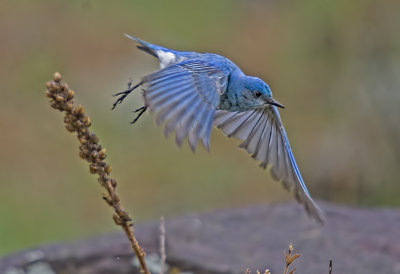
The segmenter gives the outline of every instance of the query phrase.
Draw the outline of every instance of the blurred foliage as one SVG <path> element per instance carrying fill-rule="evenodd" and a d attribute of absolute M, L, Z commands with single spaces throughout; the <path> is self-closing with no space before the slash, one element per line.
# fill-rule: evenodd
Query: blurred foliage
<path fill-rule="evenodd" d="M 215 52 L 230 58 L 248 74 L 261 77 L 269 83 L 277 100 L 287 107 L 281 112 L 296 158 L 310 191 L 316 198 L 356 205 L 383 206 L 399 206 L 400 118 L 400 32 L 399 1 L 292 0 L 248 1 L 92 1 L 5 1 L 0 1 L 0 83 L 1 87 L 0 118 L 0 255 L 41 243 L 86 236 L 118 229 L 110 218 L 111 214 L 101 200 L 101 192 L 94 177 L 89 175 L 87 164 L 79 159 L 77 141 L 63 129 L 62 116 L 51 110 L 44 96 L 44 84 L 58 70 L 76 93 L 76 100 L 83 105 L 92 119 L 93 128 L 107 149 L 114 176 L 118 179 L 121 199 L 136 221 L 192 212 L 294 199 L 243 151 L 237 148 L 238 141 L 228 139 L 215 129 L 212 134 L 211 154 L 201 149 L 194 156 L 187 147 L 178 150 L 172 139 L 164 139 L 161 129 L 154 125 L 153 117 L 146 113 L 136 125 L 130 125 L 134 110 L 142 104 L 140 93 L 131 97 L 115 110 L 110 111 L 114 98 L 110 95 L 125 88 L 130 76 L 135 80 L 159 67 L 153 58 L 137 50 L 132 42 L 121 34 L 128 33 L 172 49 Z"/>

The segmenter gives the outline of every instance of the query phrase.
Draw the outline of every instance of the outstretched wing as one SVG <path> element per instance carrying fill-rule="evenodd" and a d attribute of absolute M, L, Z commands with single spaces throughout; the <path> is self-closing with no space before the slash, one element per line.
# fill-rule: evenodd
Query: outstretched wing
<path fill-rule="evenodd" d="M 146 107 L 152 112 L 156 112 L 156 121 L 159 125 L 165 122 L 165 128 L 164 132 L 167 137 L 175 129 L 177 146 L 181 146 L 186 136 L 188 136 L 188 142 L 191 149 L 195 151 L 199 138 L 205 148 L 209 150 L 209 140 L 216 109 L 219 104 L 219 96 L 225 92 L 227 84 L 228 73 L 224 72 L 208 63 L 201 60 L 191 59 L 179 63 L 173 64 L 165 68 L 147 76 L 141 79 L 145 86 L 144 97 Z"/>
<path fill-rule="evenodd" d="M 267 165 L 271 165 L 271 173 L 274 179 L 282 182 L 284 187 L 288 190 L 293 187 L 295 195 L 298 201 L 304 205 L 307 212 L 319 222 L 323 223 L 323 212 L 312 199 L 308 191 L 302 178 L 291 150 L 289 142 L 278 112 L 275 106 L 266 106 L 268 107 L 241 112 L 231 112 L 218 110 L 216 114 L 214 124 L 224 132 L 228 137 L 234 137 L 243 141 L 239 146 L 245 149 L 257 160 L 261 161 L 260 166 L 265 169 Z"/>

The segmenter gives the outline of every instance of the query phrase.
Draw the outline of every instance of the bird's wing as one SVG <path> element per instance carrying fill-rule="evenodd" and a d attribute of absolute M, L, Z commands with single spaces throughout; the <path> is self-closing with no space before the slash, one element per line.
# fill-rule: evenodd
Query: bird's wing
<path fill-rule="evenodd" d="M 156 120 L 157 124 L 165 123 L 165 128 L 164 132 L 167 137 L 174 129 L 176 133 L 176 143 L 180 147 L 187 135 L 188 137 L 188 142 L 191 149 L 195 151 L 199 138 L 205 148 L 209 150 L 209 140 L 216 109 L 219 104 L 219 96 L 225 92 L 227 85 L 228 73 L 224 72 L 212 65 L 201 60 L 190 59 L 182 62 L 171 65 L 141 79 L 145 86 L 144 91 L 144 98 L 146 107 L 152 112 L 156 113 Z"/>
<path fill-rule="evenodd" d="M 298 201 L 303 204 L 307 212 L 319 222 L 323 223 L 323 212 L 312 199 L 308 191 L 302 178 L 291 150 L 290 144 L 280 118 L 277 108 L 274 106 L 268 106 L 264 108 L 250 110 L 242 112 L 231 112 L 222 110 L 218 110 L 215 116 L 214 125 L 222 130 L 228 137 L 234 137 L 243 141 L 239 146 L 245 149 L 257 160 L 261 161 L 260 166 L 264 168 L 271 165 L 271 174 L 275 180 L 282 181 L 284 187 L 288 190 L 293 187 L 295 195 Z"/>

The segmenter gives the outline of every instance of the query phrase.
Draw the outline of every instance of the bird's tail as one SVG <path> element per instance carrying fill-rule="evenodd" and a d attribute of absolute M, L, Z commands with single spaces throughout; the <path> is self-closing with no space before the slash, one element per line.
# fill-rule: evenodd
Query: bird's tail
<path fill-rule="evenodd" d="M 148 43 L 140 39 L 127 34 L 125 34 L 125 36 L 139 43 L 137 46 L 137 48 L 157 58 L 158 58 L 157 52 L 156 51 L 160 49 L 161 49 L 161 47 Z"/>

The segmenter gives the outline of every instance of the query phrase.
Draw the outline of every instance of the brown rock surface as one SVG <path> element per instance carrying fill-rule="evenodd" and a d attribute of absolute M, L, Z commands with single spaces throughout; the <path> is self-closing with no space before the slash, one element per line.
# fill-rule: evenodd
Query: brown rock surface
<path fill-rule="evenodd" d="M 166 239 L 167 263 L 180 269 L 200 273 L 243 273 L 248 268 L 254 271 L 269 268 L 273 274 L 282 273 L 284 264 L 283 251 L 291 242 L 294 246 L 295 252 L 303 255 L 293 264 L 298 273 L 328 273 L 329 260 L 333 258 L 333 273 L 391 274 L 400 273 L 400 209 L 360 209 L 321 203 L 327 217 L 326 224 L 321 226 L 305 216 L 302 208 L 295 204 L 264 205 L 242 209 L 235 209 L 166 219 Z M 132 254 L 125 236 L 118 233 L 73 242 L 48 245 L 10 255 L 0 259 L 0 273 L 137 273 L 132 267 Z M 135 229 L 138 239 L 148 255 L 158 252 L 159 222 L 136 224 Z M 41 268 L 41 272 L 34 272 Z"/>

